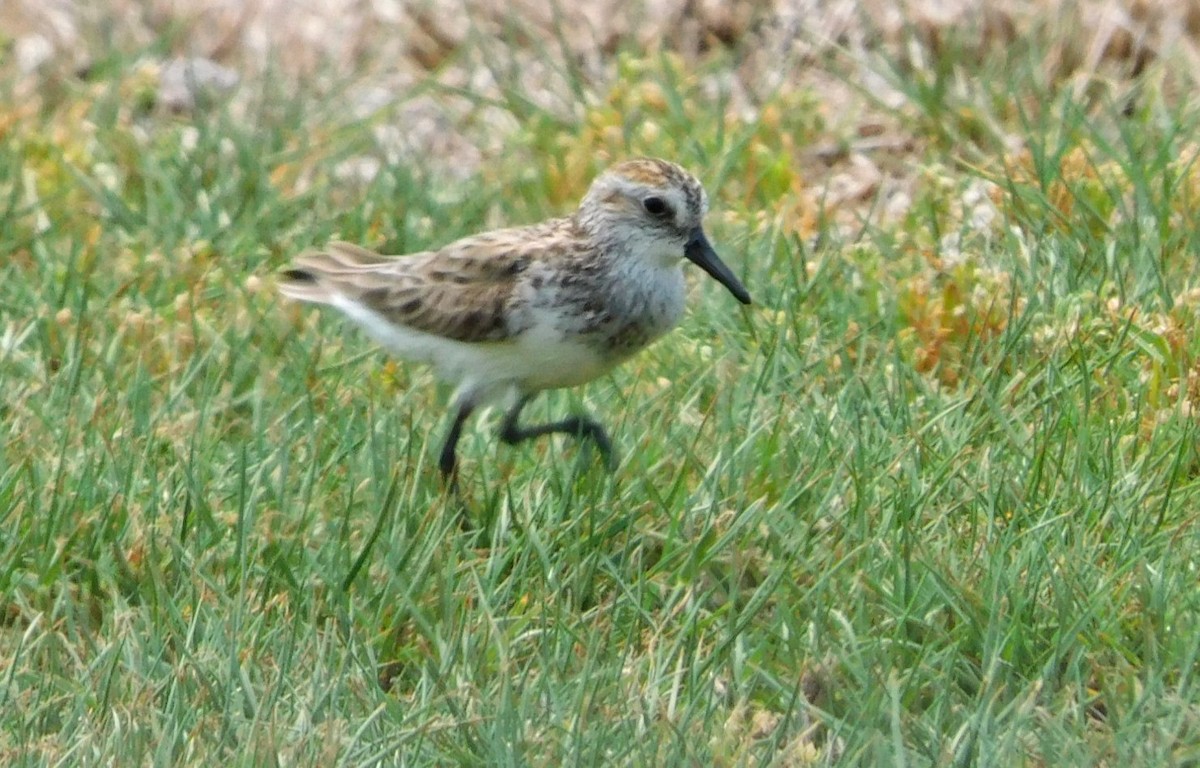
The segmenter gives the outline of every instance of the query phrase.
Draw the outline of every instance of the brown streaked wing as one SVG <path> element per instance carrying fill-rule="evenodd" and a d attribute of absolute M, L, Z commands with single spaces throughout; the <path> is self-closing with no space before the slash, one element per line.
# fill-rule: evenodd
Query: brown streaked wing
<path fill-rule="evenodd" d="M 341 241 L 330 242 L 325 250 L 306 252 L 297 257 L 290 267 L 304 271 L 309 271 L 336 280 L 344 277 L 349 278 L 369 272 L 373 272 L 392 264 L 397 260 L 359 246 Z"/>
<path fill-rule="evenodd" d="M 551 238 L 532 238 L 533 230 L 503 230 L 455 242 L 438 251 L 397 258 L 380 257 L 355 246 L 350 250 L 338 243 L 338 249 L 367 268 L 352 269 L 338 276 L 343 292 L 394 323 L 420 331 L 464 342 L 503 341 L 523 329 L 508 320 L 508 304 L 520 277 L 533 261 L 561 242 Z"/>
<path fill-rule="evenodd" d="M 391 266 L 394 260 L 352 244 L 341 242 L 332 242 L 324 251 L 309 251 L 302 254 L 279 273 L 279 288 L 283 294 L 297 300 L 328 304 L 338 294 L 358 297 L 360 293 L 378 280 L 378 274 Z"/>

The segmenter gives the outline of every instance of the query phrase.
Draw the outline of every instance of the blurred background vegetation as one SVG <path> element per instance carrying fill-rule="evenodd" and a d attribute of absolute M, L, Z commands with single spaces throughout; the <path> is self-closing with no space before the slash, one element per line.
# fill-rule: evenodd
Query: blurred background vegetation
<path fill-rule="evenodd" d="M 0 763 L 19 765 L 239 764 L 1194 765 L 1200 756 L 1197 542 L 1200 300 L 1195 232 L 1200 194 L 1195 102 L 1200 2 L 843 2 L 671 0 L 577 2 L 18 0 L 0 8 Z M 482 424 L 463 442 L 469 514 L 479 530 L 464 531 L 431 466 L 445 404 L 427 372 L 388 360 L 335 319 L 278 302 L 270 275 L 295 252 L 336 237 L 398 253 L 437 246 L 467 233 L 569 212 L 599 168 L 634 153 L 668 157 L 696 172 L 710 190 L 712 239 L 756 298 L 746 313 L 699 280 L 685 325 L 605 381 L 549 400 L 555 414 L 584 400 L 611 425 L 624 462 L 612 477 L 579 460 L 569 442 L 500 449 Z"/>

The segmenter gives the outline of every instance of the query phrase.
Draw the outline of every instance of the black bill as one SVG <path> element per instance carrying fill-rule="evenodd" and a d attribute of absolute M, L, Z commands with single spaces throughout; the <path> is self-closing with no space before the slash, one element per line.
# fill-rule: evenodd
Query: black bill
<path fill-rule="evenodd" d="M 698 226 L 691 234 L 690 238 L 685 247 L 685 256 L 728 289 L 742 304 L 751 304 L 751 297 L 745 288 L 718 256 L 707 239 L 702 229 Z"/>

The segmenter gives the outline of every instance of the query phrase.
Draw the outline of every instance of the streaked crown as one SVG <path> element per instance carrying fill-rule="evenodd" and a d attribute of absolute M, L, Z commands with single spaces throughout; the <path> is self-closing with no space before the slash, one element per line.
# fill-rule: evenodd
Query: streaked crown
<path fill-rule="evenodd" d="M 581 224 L 594 234 L 600 234 L 604 228 L 624 225 L 657 232 L 665 239 L 685 241 L 692 230 L 700 226 L 708 207 L 707 196 L 700 182 L 691 174 L 676 164 L 657 158 L 635 158 L 612 166 L 595 179 L 581 203 L 577 216 Z"/>

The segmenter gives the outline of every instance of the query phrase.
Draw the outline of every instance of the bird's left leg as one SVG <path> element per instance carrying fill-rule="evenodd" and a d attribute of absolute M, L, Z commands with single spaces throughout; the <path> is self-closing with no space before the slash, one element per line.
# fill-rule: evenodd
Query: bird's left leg
<path fill-rule="evenodd" d="M 502 441 L 510 445 L 541 436 L 555 433 L 568 434 L 578 439 L 589 438 L 596 446 L 609 470 L 614 468 L 613 450 L 610 438 L 599 423 L 587 416 L 575 415 L 562 420 L 543 424 L 523 427 L 518 424 L 520 412 L 530 399 L 529 395 L 522 395 L 515 404 L 505 415 L 501 425 L 499 435 Z"/>

